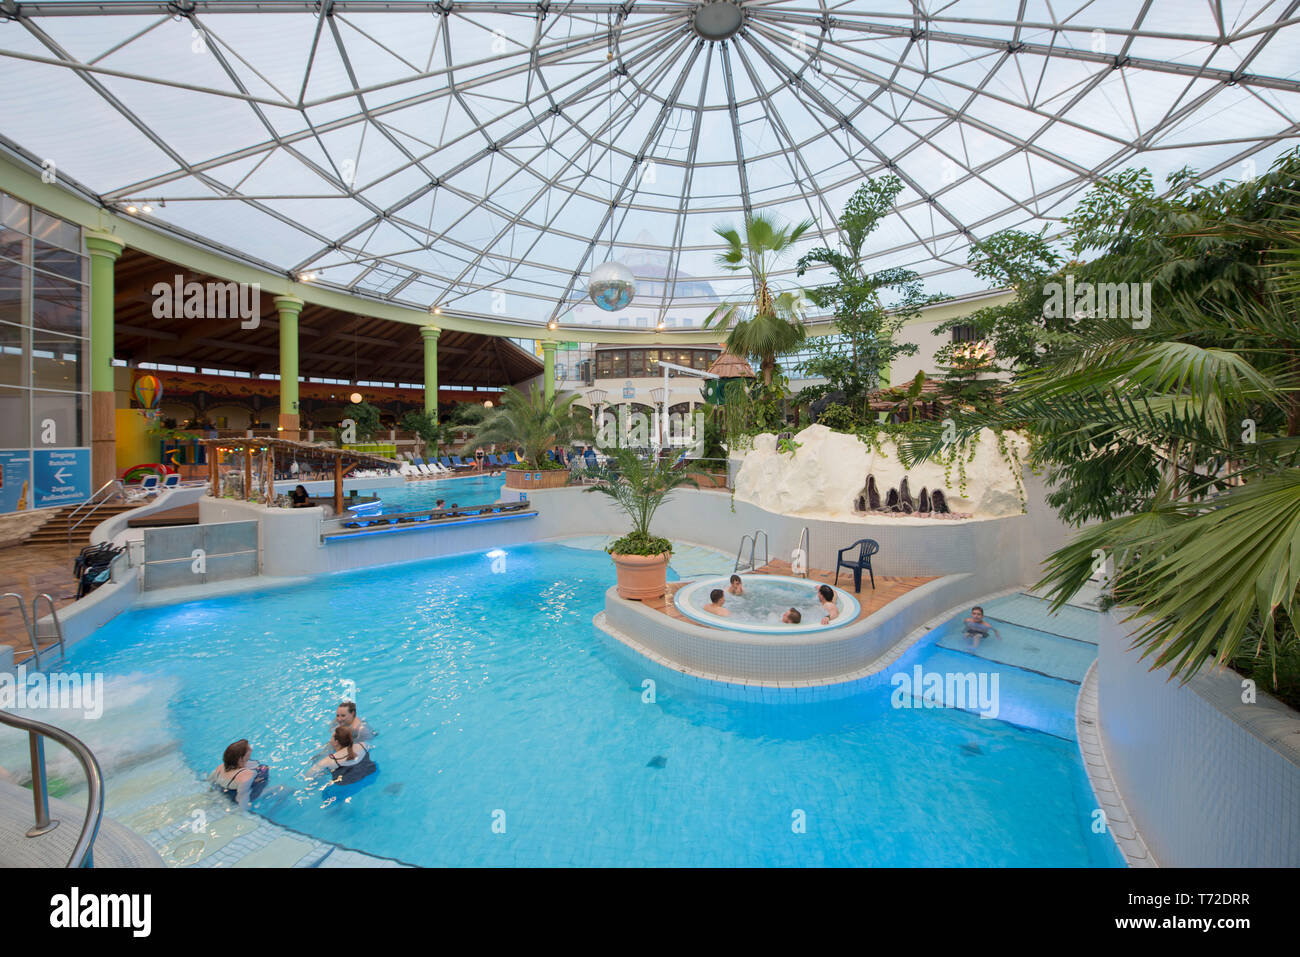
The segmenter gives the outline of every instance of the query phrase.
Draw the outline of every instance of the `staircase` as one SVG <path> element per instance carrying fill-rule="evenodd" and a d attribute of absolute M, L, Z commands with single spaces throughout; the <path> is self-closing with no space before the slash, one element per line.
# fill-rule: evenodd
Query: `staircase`
<path fill-rule="evenodd" d="M 51 518 L 25 540 L 24 544 L 39 546 L 68 546 L 69 525 L 86 517 L 87 511 L 83 510 L 75 519 L 71 519 L 72 507 L 61 509 Z M 134 504 L 113 502 L 99 505 L 93 514 L 80 524 L 73 536 L 71 544 L 75 551 L 89 544 L 89 536 L 95 527 L 109 518 L 135 508 Z"/>

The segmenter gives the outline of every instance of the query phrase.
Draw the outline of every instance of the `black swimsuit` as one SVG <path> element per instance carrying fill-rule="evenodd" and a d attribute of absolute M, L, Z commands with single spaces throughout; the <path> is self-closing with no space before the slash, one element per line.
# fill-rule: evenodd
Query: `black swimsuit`
<path fill-rule="evenodd" d="M 331 754 L 330 758 L 336 766 L 332 772 L 332 781 L 336 784 L 352 784 L 368 776 L 376 771 L 377 767 L 370 756 L 369 750 L 363 743 L 356 746 L 364 752 L 361 759 L 352 764 L 344 765 Z"/>
<path fill-rule="evenodd" d="M 247 768 L 242 768 L 236 771 L 231 777 L 228 784 L 223 784 L 218 780 L 215 785 L 229 798 L 237 804 L 239 787 L 237 781 L 240 774 L 247 770 L 253 770 L 254 774 L 249 791 L 250 802 L 260 796 L 269 781 L 269 768 L 265 765 L 258 765 L 255 769 Z"/>

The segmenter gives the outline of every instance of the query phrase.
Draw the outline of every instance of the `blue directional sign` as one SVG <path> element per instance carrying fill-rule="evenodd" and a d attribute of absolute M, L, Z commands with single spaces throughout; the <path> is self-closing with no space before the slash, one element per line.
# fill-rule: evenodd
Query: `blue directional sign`
<path fill-rule="evenodd" d="M 33 449 L 32 471 L 34 494 L 34 507 L 77 504 L 86 500 L 91 493 L 90 484 L 90 472 L 91 450 L 87 448 L 72 448 L 68 449 Z"/>

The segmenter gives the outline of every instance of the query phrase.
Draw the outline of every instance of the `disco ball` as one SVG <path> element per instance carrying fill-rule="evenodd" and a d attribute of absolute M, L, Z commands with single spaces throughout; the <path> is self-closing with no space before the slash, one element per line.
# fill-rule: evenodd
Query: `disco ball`
<path fill-rule="evenodd" d="M 608 261 L 598 266 L 591 272 L 588 282 L 588 293 L 594 304 L 603 310 L 612 312 L 622 309 L 631 303 L 636 291 L 635 279 L 630 269 L 617 261 Z"/>

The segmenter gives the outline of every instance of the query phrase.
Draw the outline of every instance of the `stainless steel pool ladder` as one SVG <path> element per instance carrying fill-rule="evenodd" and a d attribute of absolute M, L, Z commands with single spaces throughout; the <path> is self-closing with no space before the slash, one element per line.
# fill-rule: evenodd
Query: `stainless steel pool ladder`
<path fill-rule="evenodd" d="M 24 834 L 28 838 L 36 838 L 51 831 L 61 823 L 50 818 L 44 750 L 44 738 L 49 737 L 66 747 L 80 763 L 87 781 L 87 805 L 79 836 L 66 866 L 70 868 L 93 868 L 93 847 L 101 824 L 104 799 L 104 784 L 101 770 L 94 755 L 81 740 L 59 728 L 5 711 L 0 709 L 0 724 L 28 731 L 35 824 Z"/>
<path fill-rule="evenodd" d="M 752 571 L 769 563 L 769 546 L 767 533 L 762 530 L 757 530 L 752 536 L 748 534 L 743 536 L 740 543 L 733 572 Z M 756 547 L 760 535 L 764 544 L 764 560 L 761 566 L 756 564 Z M 742 560 L 746 542 L 750 543 L 748 562 Z"/>
<path fill-rule="evenodd" d="M 24 626 L 30 642 L 37 669 L 41 670 L 43 666 L 39 641 L 43 638 L 56 638 L 61 661 L 66 655 L 66 650 L 63 630 L 52 597 L 44 592 L 32 598 L 30 616 L 21 595 L 11 592 L 0 595 L 0 600 L 11 598 L 15 600 L 22 615 Z M 42 634 L 39 610 L 40 599 L 46 600 L 52 625 L 52 633 Z"/>

